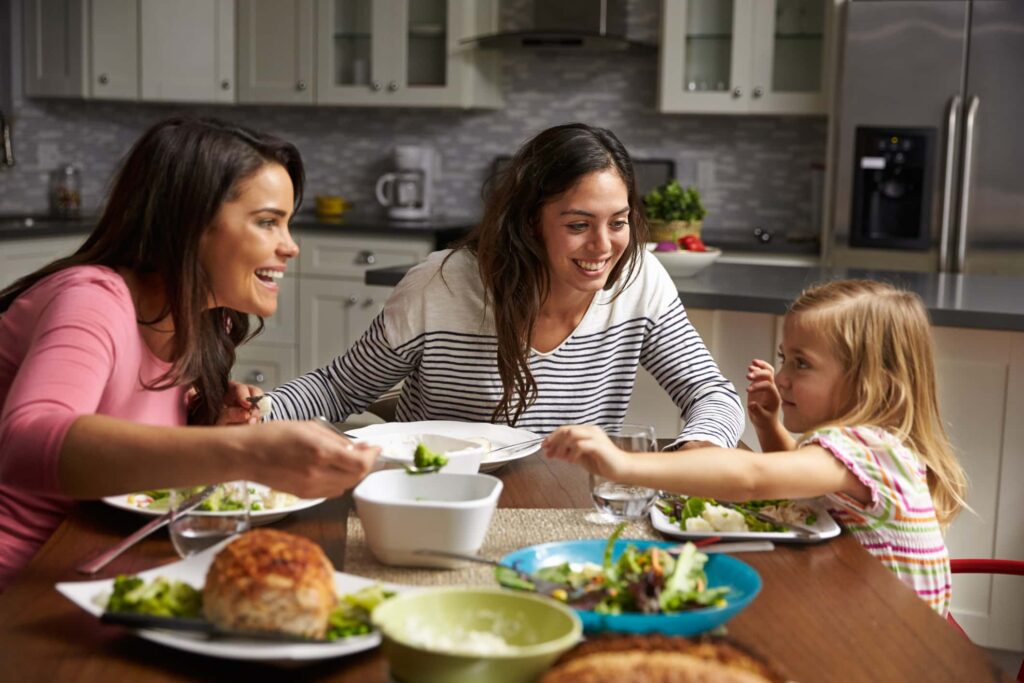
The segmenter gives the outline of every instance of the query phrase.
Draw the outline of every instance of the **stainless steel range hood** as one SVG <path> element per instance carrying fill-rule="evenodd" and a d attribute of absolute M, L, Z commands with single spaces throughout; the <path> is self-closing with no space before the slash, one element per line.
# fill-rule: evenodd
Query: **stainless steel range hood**
<path fill-rule="evenodd" d="M 629 40 L 625 37 L 626 17 L 626 0 L 534 0 L 533 28 L 525 30 L 509 31 L 479 36 L 462 41 L 486 49 L 541 49 L 619 51 L 652 51 L 658 46 Z"/>

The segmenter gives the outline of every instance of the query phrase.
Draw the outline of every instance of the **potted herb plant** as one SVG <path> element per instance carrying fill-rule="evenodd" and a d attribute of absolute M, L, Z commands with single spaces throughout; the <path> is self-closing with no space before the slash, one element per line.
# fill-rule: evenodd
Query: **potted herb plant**
<path fill-rule="evenodd" d="M 685 235 L 700 236 L 701 225 L 706 212 L 697 189 L 693 187 L 683 188 L 675 178 L 656 188 L 644 196 L 645 209 L 650 229 L 650 239 L 656 242 L 669 241 L 676 242 Z"/>

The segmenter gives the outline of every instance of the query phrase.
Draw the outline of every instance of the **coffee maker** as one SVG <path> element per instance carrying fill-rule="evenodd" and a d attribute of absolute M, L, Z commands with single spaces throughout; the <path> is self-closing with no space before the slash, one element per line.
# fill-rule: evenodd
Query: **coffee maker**
<path fill-rule="evenodd" d="M 400 145 L 395 147 L 394 158 L 396 170 L 382 175 L 376 182 L 376 196 L 380 204 L 386 207 L 390 218 L 400 220 L 423 220 L 431 217 L 433 185 L 438 169 L 438 156 L 432 147 L 409 145 Z"/>

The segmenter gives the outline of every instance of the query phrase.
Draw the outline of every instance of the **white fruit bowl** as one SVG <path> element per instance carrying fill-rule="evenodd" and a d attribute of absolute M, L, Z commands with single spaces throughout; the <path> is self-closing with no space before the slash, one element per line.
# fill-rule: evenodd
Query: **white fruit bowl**
<path fill-rule="evenodd" d="M 664 251 L 654 251 L 655 243 L 648 243 L 647 248 L 662 264 L 672 277 L 692 277 L 712 264 L 721 254 L 721 250 L 714 247 L 709 247 L 703 252 L 681 250 L 672 252 Z"/>

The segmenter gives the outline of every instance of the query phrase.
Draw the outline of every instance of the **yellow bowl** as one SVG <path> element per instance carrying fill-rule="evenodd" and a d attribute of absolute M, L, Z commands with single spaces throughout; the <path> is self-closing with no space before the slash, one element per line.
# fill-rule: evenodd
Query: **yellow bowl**
<path fill-rule="evenodd" d="M 316 209 L 317 216 L 332 218 L 340 217 L 349 207 L 348 203 L 340 196 L 326 195 L 319 195 L 315 197 Z"/>

